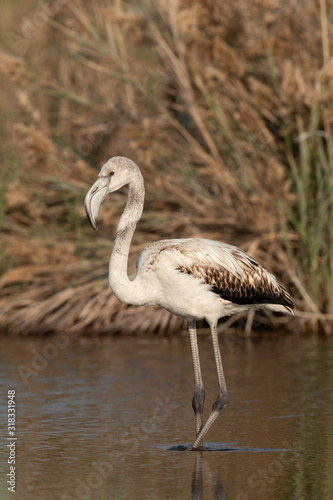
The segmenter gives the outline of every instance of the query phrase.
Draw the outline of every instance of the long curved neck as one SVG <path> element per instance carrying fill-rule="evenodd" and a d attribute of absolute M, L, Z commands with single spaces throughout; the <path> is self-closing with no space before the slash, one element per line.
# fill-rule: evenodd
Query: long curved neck
<path fill-rule="evenodd" d="M 137 223 L 141 217 L 143 209 L 145 191 L 144 190 L 144 184 L 142 175 L 139 169 L 133 172 L 133 176 L 129 184 L 129 188 L 127 204 L 121 217 L 117 228 L 115 240 L 109 264 L 109 284 L 111 289 L 115 295 L 120 301 L 136 305 L 141 303 L 136 284 L 134 281 L 130 281 L 127 274 L 129 250 L 131 242 Z"/>

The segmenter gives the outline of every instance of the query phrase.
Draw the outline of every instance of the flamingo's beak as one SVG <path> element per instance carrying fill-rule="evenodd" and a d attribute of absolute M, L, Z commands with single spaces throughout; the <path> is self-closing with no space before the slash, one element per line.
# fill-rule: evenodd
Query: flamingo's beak
<path fill-rule="evenodd" d="M 98 218 L 99 208 L 104 199 L 108 189 L 110 178 L 106 177 L 99 177 L 97 180 L 89 190 L 86 196 L 84 201 L 84 205 L 87 217 L 93 229 L 97 231 L 98 229 Z"/>

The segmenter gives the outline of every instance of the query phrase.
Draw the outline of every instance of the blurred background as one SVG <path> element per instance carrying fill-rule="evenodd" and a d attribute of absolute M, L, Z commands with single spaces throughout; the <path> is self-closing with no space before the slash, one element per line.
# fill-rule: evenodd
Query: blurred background
<path fill-rule="evenodd" d="M 148 332 L 166 335 L 183 328 L 183 322 L 160 308 L 135 308 L 119 303 L 107 287 L 107 268 L 117 222 L 125 204 L 125 192 L 113 194 L 102 207 L 98 234 L 91 231 L 83 207 L 83 198 L 107 159 L 116 155 L 128 156 L 140 166 L 146 182 L 145 210 L 136 230 L 131 250 L 129 272 L 134 277 L 137 254 L 148 243 L 163 238 L 204 237 L 232 243 L 249 252 L 282 281 L 296 300 L 295 318 L 242 316 L 248 333 L 259 325 L 315 330 L 330 334 L 333 320 L 333 178 L 332 171 L 333 81 L 332 4 L 323 0 L 283 1 L 143 0 L 56 0 L 50 4 L 29 0 L 2 0 L 0 7 L 1 148 L 0 189 L 0 330 L 10 336 L 64 332 L 83 334 L 130 334 Z"/>

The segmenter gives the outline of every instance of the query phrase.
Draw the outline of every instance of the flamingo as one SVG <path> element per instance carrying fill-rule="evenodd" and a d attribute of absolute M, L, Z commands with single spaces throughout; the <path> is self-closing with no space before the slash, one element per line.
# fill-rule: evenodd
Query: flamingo
<path fill-rule="evenodd" d="M 261 309 L 291 314 L 294 305 L 291 297 L 285 288 L 249 254 L 232 245 L 202 238 L 179 239 L 163 240 L 151 243 L 140 252 L 136 264 L 137 272 L 134 279 L 130 280 L 127 273 L 129 249 L 136 225 L 142 215 L 145 195 L 144 182 L 140 169 L 133 161 L 124 157 L 118 156 L 110 159 L 103 165 L 96 181 L 89 190 L 84 201 L 87 217 L 93 229 L 97 231 L 99 208 L 106 195 L 128 185 L 128 197 L 126 206 L 120 218 L 109 264 L 108 282 L 113 294 L 122 302 L 139 306 L 159 306 L 187 321 L 192 356 L 194 376 L 194 392 L 192 402 L 195 418 L 195 439 L 190 449 L 195 450 L 202 449 L 205 436 L 218 417 L 225 409 L 230 401 L 224 374 L 218 339 L 217 324 L 219 318 L 252 308 Z M 218 381 L 218 395 L 207 421 L 203 425 L 203 414 L 205 393 L 200 363 L 196 329 L 197 320 L 206 320 L 210 327 Z"/>

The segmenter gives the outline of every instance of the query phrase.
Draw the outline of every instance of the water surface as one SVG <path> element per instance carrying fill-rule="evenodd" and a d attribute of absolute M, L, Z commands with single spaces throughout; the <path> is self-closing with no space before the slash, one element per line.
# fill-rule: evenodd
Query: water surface
<path fill-rule="evenodd" d="M 194 417 L 191 405 L 193 382 L 190 348 L 187 338 L 165 339 L 148 338 L 94 339 L 70 339 L 66 336 L 56 339 L 11 340 L 0 338 L 1 358 L 0 369 L 1 391 L 1 440 L 0 499 L 14 498 L 7 490 L 7 389 L 16 389 L 17 436 L 16 447 L 16 499 L 82 499 L 203 499 L 226 498 L 234 500 L 265 499 L 333 499 L 333 339 L 298 338 L 281 334 L 273 337 L 246 341 L 233 337 L 221 337 L 220 343 L 231 403 L 207 435 L 206 452 L 170 451 L 171 446 L 190 444 L 194 437 Z M 216 375 L 210 337 L 199 337 L 199 346 L 206 392 L 206 417 L 216 396 Z"/>

